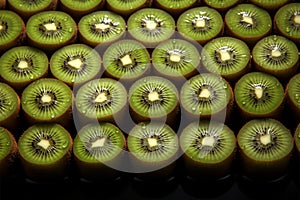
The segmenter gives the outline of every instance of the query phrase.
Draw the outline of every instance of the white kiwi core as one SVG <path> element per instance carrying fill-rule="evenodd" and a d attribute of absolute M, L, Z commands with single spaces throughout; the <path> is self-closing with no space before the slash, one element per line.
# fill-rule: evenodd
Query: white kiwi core
<path fill-rule="evenodd" d="M 160 100 L 160 95 L 157 93 L 159 92 L 153 91 L 149 93 L 148 96 L 149 101 L 154 102 Z"/>
<path fill-rule="evenodd" d="M 263 95 L 264 90 L 263 89 L 261 86 L 257 86 L 254 88 L 254 92 L 257 99 L 261 99 Z"/>
<path fill-rule="evenodd" d="M 103 92 L 99 93 L 101 94 L 98 94 L 94 101 L 96 103 L 103 103 L 107 101 L 108 99 L 107 94 Z"/>
<path fill-rule="evenodd" d="M 211 94 L 210 90 L 206 88 L 205 88 L 201 90 L 199 96 L 199 98 L 208 98 L 206 99 L 210 98 Z"/>
<path fill-rule="evenodd" d="M 149 138 L 147 139 L 148 145 L 150 148 L 157 147 L 158 146 L 158 142 L 156 138 Z"/>
<path fill-rule="evenodd" d="M 51 102 L 52 101 L 52 97 L 50 95 L 46 94 L 45 94 L 43 95 L 42 95 L 41 99 L 42 103 L 45 103 L 46 104 Z"/>
<path fill-rule="evenodd" d="M 57 27 L 55 23 L 47 23 L 43 25 L 47 31 L 57 31 Z"/>
<path fill-rule="evenodd" d="M 48 141 L 50 140 L 42 139 L 36 144 L 46 150 L 51 146 L 50 142 Z"/>
<path fill-rule="evenodd" d="M 132 59 L 131 59 L 130 55 L 127 54 L 121 58 L 120 59 L 121 62 L 123 66 L 132 65 L 133 63 Z"/>
<path fill-rule="evenodd" d="M 94 148 L 104 147 L 106 140 L 106 138 L 101 138 L 97 139 L 97 140 L 93 142 L 91 147 Z"/>
<path fill-rule="evenodd" d="M 18 68 L 21 69 L 25 69 L 29 68 L 29 66 L 28 62 L 27 62 L 23 60 L 21 60 L 18 64 Z"/>
<path fill-rule="evenodd" d="M 69 65 L 73 68 L 78 70 L 79 69 L 83 66 L 83 63 L 81 59 L 79 58 L 75 58 L 77 59 L 71 60 L 69 61 L 68 64 Z"/>
<path fill-rule="evenodd" d="M 202 146 L 205 146 L 214 147 L 215 142 L 216 142 L 214 137 L 208 136 L 206 137 L 204 137 L 201 142 Z"/>

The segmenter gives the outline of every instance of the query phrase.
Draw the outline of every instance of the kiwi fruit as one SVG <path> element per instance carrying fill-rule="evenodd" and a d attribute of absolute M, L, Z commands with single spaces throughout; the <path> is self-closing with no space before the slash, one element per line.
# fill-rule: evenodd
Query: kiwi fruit
<path fill-rule="evenodd" d="M 109 166 L 115 166 L 120 164 L 122 153 L 126 146 L 125 138 L 120 129 L 114 125 L 110 123 L 93 123 L 85 126 L 79 131 L 74 140 L 73 151 L 75 161 L 78 171 L 80 177 L 86 180 L 93 181 L 101 181 L 104 179 L 113 179 L 120 176 L 120 171 L 116 170 Z"/>
<path fill-rule="evenodd" d="M 274 119 L 268 118 L 262 119 L 254 119 L 246 123 L 240 130 L 237 136 L 237 140 L 239 148 L 240 162 L 241 169 L 243 174 L 251 178 L 260 179 L 275 179 L 282 176 L 287 169 L 290 162 L 294 146 L 294 143 L 292 135 L 289 129 L 288 129 L 280 122 Z"/>
<path fill-rule="evenodd" d="M 18 156 L 18 147 L 15 138 L 10 131 L 3 127 L 0 127 L 0 178 L 7 177 L 12 173 L 11 167 L 14 166 L 17 160 Z"/>
<path fill-rule="evenodd" d="M 13 130 L 17 127 L 18 123 L 18 119 L 20 112 L 20 99 L 18 95 L 12 87 L 5 83 L 0 82 L 0 126 L 2 126 L 9 129 L 9 130 Z"/>
<path fill-rule="evenodd" d="M 199 0 L 154 0 L 154 5 L 158 8 L 165 10 L 170 13 L 174 16 L 178 16 L 179 15 L 186 10 L 193 7 L 197 6 L 199 2 Z"/>
<path fill-rule="evenodd" d="M 228 10 L 236 5 L 242 1 L 243 0 L 203 0 L 203 3 L 208 6 L 217 10 L 220 12 L 224 13 L 224 12 L 228 11 Z"/>
<path fill-rule="evenodd" d="M 284 89 L 282 85 L 277 78 L 269 74 L 261 72 L 251 72 L 241 77 L 236 84 L 234 90 L 235 101 L 239 112 L 241 117 L 245 119 L 262 118 L 270 117 L 275 118 L 279 118 L 282 112 L 285 99 Z"/>
<path fill-rule="evenodd" d="M 183 152 L 183 159 L 186 172 L 187 175 L 192 177 L 212 179 L 218 179 L 226 176 L 232 173 L 233 166 L 233 162 L 235 157 L 236 147 L 236 138 L 233 131 L 226 125 L 222 123 L 214 121 L 201 120 L 200 122 L 193 122 L 186 126 L 181 133 L 179 141 L 181 148 Z"/>
<path fill-rule="evenodd" d="M 239 39 L 231 37 L 219 37 L 209 42 L 203 47 L 201 55 L 202 63 L 205 70 L 211 73 L 217 74 L 221 76 L 231 83 L 233 83 L 238 80 L 241 76 L 250 71 L 250 67 L 251 67 L 250 63 L 251 59 L 250 50 L 246 43 Z"/>
<path fill-rule="evenodd" d="M 255 4 L 256 5 L 267 10 L 268 11 L 272 13 L 272 12 L 276 11 L 283 6 L 291 1 L 292 0 L 271 0 L 273 1 L 267 0 L 249 0 L 249 3 Z"/>
<path fill-rule="evenodd" d="M 144 76 L 150 72 L 150 56 L 145 46 L 141 43 L 134 40 L 120 40 L 109 46 L 104 53 L 103 58 L 104 74 L 109 77 L 113 78 L 122 82 L 126 83 L 130 82 L 131 83 L 140 78 Z"/>
<path fill-rule="evenodd" d="M 129 1 L 125 0 L 106 0 L 106 5 L 108 9 L 114 12 L 124 16 L 124 17 L 128 17 L 129 16 L 136 11 L 146 7 L 150 7 L 152 5 L 152 1 L 154 0 L 133 0 Z"/>
<path fill-rule="evenodd" d="M 180 15 L 177 21 L 177 27 L 178 33 L 184 37 L 197 42 L 202 45 L 206 44 L 210 40 L 219 36 L 223 34 L 224 27 L 223 23 L 223 19 L 219 12 L 212 8 L 206 7 L 201 7 L 191 8 Z"/>
<path fill-rule="evenodd" d="M 244 41 L 251 47 L 259 40 L 268 35 L 269 35 L 272 29 L 272 20 L 269 13 L 265 10 L 255 5 L 251 4 L 240 4 L 228 10 L 226 14 L 224 19 L 225 23 L 225 29 L 227 34 L 231 36 L 235 37 Z"/>
<path fill-rule="evenodd" d="M 298 49 L 294 42 L 284 37 L 276 35 L 272 35 L 264 38 L 259 41 L 254 47 L 252 51 L 253 64 L 256 70 L 260 71 L 276 76 L 279 80 L 283 82 L 287 81 L 290 77 L 294 75 L 297 70 L 299 66 L 299 62 Z"/>
<path fill-rule="evenodd" d="M 199 73 L 200 63 L 200 55 L 199 51 L 195 45 L 191 42 L 181 39 L 171 39 L 159 44 L 153 51 L 152 54 L 152 61 L 153 67 L 157 75 L 165 77 L 173 81 L 174 84 L 177 84 L 179 82 L 184 82 L 191 77 Z"/>
<path fill-rule="evenodd" d="M 274 24 L 274 28 L 277 33 L 295 42 L 296 44 L 300 45 L 300 3 L 290 3 L 281 7 L 276 13 L 273 20 Z"/>
<path fill-rule="evenodd" d="M 6 0 L 0 0 L 0 9 L 5 9 L 6 5 Z"/>
<path fill-rule="evenodd" d="M 126 23 L 122 16 L 119 15 L 110 11 L 97 11 L 86 15 L 82 17 L 78 23 L 79 37 L 81 42 L 96 48 L 97 45 L 102 45 L 99 47 L 105 47 L 110 44 L 123 37 L 124 37 L 126 29 Z"/>
<path fill-rule="evenodd" d="M 19 15 L 12 11 L 6 10 L 1 10 L 0 15 L 0 53 L 2 53 L 11 48 L 16 46 L 20 46 L 23 42 L 25 38 L 26 34 L 25 33 L 25 25 L 22 19 Z"/>
<path fill-rule="evenodd" d="M 145 43 L 146 47 L 153 48 L 158 44 L 172 37 L 175 31 L 175 22 L 172 16 L 168 13 L 166 11 L 155 8 L 143 8 L 131 14 L 127 21 L 127 28 L 130 36 L 140 42 Z"/>
<path fill-rule="evenodd" d="M 97 10 L 101 10 L 103 8 L 105 1 L 106 0 L 83 0 L 85 1 L 79 0 L 60 0 L 60 10 L 70 14 L 73 18 L 74 19 L 79 19 L 85 15 L 86 15 Z"/>
<path fill-rule="evenodd" d="M 36 80 L 45 77 L 48 73 L 48 69 L 49 61 L 47 56 L 44 52 L 39 49 L 29 46 L 20 46 L 18 47 L 14 47 L 6 51 L 0 58 L 0 75 L 3 81 L 10 85 L 17 91 L 22 91 L 27 85 Z"/>
<path fill-rule="evenodd" d="M 294 143 L 296 151 L 298 155 L 299 158 L 300 152 L 300 124 L 298 124 L 294 132 Z"/>
<path fill-rule="evenodd" d="M 58 180 L 63 178 L 67 175 L 67 171 L 70 161 L 72 153 L 72 149 L 73 141 L 69 132 L 65 128 L 58 124 L 52 123 L 40 123 L 32 126 L 25 130 L 22 134 L 18 141 L 18 146 L 21 164 L 21 165 L 26 177 L 27 178 L 33 181 L 38 181 L 42 182 L 47 181 Z"/>
<path fill-rule="evenodd" d="M 21 103 L 23 112 L 27 120 L 30 124 L 39 123 L 58 123 L 66 127 L 70 126 L 71 120 L 72 122 L 71 114 L 73 94 L 71 89 L 67 85 L 61 81 L 53 78 L 43 78 L 33 82 L 24 89 L 21 96 Z"/>
<path fill-rule="evenodd" d="M 184 83 L 181 89 L 180 94 L 181 107 L 183 111 L 183 117 L 187 122 L 194 121 L 199 121 L 199 119 L 208 119 L 220 121 L 229 120 L 232 108 L 233 102 L 233 94 L 232 89 L 228 82 L 220 76 L 210 73 L 201 73 L 201 74 L 194 76 Z"/>
<path fill-rule="evenodd" d="M 80 85 L 98 76 L 100 72 L 101 68 L 101 56 L 94 50 L 90 47 L 84 44 L 70 44 L 59 49 L 52 54 L 50 61 L 50 69 L 51 73 L 55 78 L 60 80 L 72 87 L 75 83 L 76 84 Z"/>
<path fill-rule="evenodd" d="M 289 81 L 287 85 L 286 86 L 285 92 L 287 97 L 287 102 L 286 104 L 289 109 L 289 117 L 288 115 L 289 120 L 295 119 L 294 120 L 298 123 L 296 124 L 300 123 L 300 74 L 295 74 Z M 292 118 L 292 119 L 290 118 L 291 116 Z"/>
<path fill-rule="evenodd" d="M 51 10 L 55 10 L 57 6 L 57 0 L 7 0 L 8 8 L 17 13 L 24 19 L 26 20 L 31 16 L 40 12 L 45 11 Z"/>
<path fill-rule="evenodd" d="M 81 86 L 77 91 L 75 100 L 76 112 L 78 113 L 79 121 L 83 124 L 91 123 L 96 121 L 116 123 L 117 119 L 123 117 L 124 110 L 127 104 L 127 92 L 123 84 L 113 79 L 109 78 L 98 78 L 90 81 Z"/>
<path fill-rule="evenodd" d="M 179 114 L 179 95 L 177 89 L 173 83 L 167 79 L 157 76 L 147 76 L 136 81 L 129 89 L 129 103 L 130 113 L 133 120 L 137 123 L 144 121 L 156 121 L 170 125 L 175 125 L 178 112 Z"/>
<path fill-rule="evenodd" d="M 179 146 L 178 137 L 174 131 L 171 127 L 163 123 L 157 122 L 153 122 L 145 121 L 147 122 L 142 122 L 133 127 L 131 131 L 129 132 L 127 140 L 128 150 L 130 154 L 130 159 L 132 166 L 137 169 L 137 173 L 135 175 L 137 178 L 145 180 L 151 180 L 166 179 L 172 177 L 174 174 L 179 151 Z"/>
<path fill-rule="evenodd" d="M 34 15 L 29 18 L 26 24 L 26 30 L 28 42 L 29 45 L 36 47 L 48 53 L 52 53 L 56 50 L 64 46 L 72 43 L 76 40 L 77 34 L 77 27 L 76 23 L 69 14 L 61 11 L 44 11 L 38 13 Z"/>

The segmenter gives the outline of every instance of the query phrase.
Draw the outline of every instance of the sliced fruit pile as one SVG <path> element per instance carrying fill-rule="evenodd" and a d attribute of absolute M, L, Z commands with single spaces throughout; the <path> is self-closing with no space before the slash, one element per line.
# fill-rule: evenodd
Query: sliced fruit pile
<path fill-rule="evenodd" d="M 300 77 L 299 64 L 300 32 L 300 4 L 289 0 L 251 0 L 247 1 L 237 0 L 132 0 L 88 0 L 82 1 L 60 0 L 0 0 L 0 176 L 9 176 L 14 173 L 12 166 L 20 162 L 25 177 L 37 181 L 57 180 L 68 175 L 73 169 L 78 176 L 86 180 L 95 181 L 105 178 L 114 179 L 124 172 L 138 172 L 135 176 L 142 179 L 157 179 L 172 177 L 178 168 L 187 176 L 214 180 L 238 172 L 255 179 L 275 179 L 289 172 L 289 166 L 293 159 L 299 159 L 300 151 Z"/>

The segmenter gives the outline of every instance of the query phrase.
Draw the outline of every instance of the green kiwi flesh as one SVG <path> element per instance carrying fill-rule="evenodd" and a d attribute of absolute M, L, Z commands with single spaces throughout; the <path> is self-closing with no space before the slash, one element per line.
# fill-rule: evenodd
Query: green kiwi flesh
<path fill-rule="evenodd" d="M 300 124 L 298 124 L 294 132 L 294 140 L 296 151 L 297 149 L 298 156 L 300 156 Z"/>
<path fill-rule="evenodd" d="M 0 76 L 4 81 L 12 86 L 17 90 L 21 90 L 25 88 L 28 84 L 36 80 L 46 76 L 48 73 L 48 67 L 49 63 L 47 55 L 42 51 L 36 48 L 28 46 L 21 46 L 12 48 L 4 53 L 0 58 Z"/>
<path fill-rule="evenodd" d="M 90 80 L 99 75 L 101 68 L 101 58 L 99 54 L 89 46 L 82 44 L 72 44 L 63 47 L 53 53 L 50 60 L 50 69 L 51 73 L 55 78 L 64 82 L 70 86 L 77 84 L 82 84 Z"/>
<path fill-rule="evenodd" d="M 177 15 L 182 13 L 184 11 L 194 6 L 198 3 L 198 0 L 154 0 L 154 4 L 159 8 L 167 11 L 173 15 Z"/>
<path fill-rule="evenodd" d="M 290 0 L 271 0 L 273 1 L 267 0 L 249 0 L 250 3 L 255 4 L 258 6 L 263 8 L 271 12 L 274 11 L 275 11 L 283 6 L 288 3 L 289 3 Z"/>
<path fill-rule="evenodd" d="M 290 111 L 293 115 L 294 119 L 295 119 L 300 122 L 299 120 L 300 118 L 300 74 L 296 74 L 290 79 L 286 87 L 287 103 L 290 109 Z"/>
<path fill-rule="evenodd" d="M 194 41 L 196 41 L 202 45 L 203 45 L 212 39 L 222 34 L 223 30 L 223 19 L 219 12 L 212 8 L 206 7 L 195 7 L 197 8 L 192 8 L 186 11 L 180 15 L 177 21 L 177 29 L 180 34 L 185 37 Z"/>
<path fill-rule="evenodd" d="M 125 0 L 106 0 L 107 7 L 112 11 L 120 14 L 127 17 L 136 11 L 145 7 L 150 7 L 151 3 L 152 5 L 152 0 L 133 0 L 129 1 Z"/>
<path fill-rule="evenodd" d="M 234 6 L 240 2 L 240 0 L 204 0 L 203 2 L 208 6 L 213 8 L 221 12 L 227 11 L 230 8 Z"/>
<path fill-rule="evenodd" d="M 74 18 L 78 18 L 97 10 L 100 10 L 103 6 L 105 2 L 105 0 L 87 0 L 81 1 L 83 0 L 72 0 L 74 1 L 66 0 L 60 0 L 61 11 L 62 10 L 66 12 L 71 14 Z"/>

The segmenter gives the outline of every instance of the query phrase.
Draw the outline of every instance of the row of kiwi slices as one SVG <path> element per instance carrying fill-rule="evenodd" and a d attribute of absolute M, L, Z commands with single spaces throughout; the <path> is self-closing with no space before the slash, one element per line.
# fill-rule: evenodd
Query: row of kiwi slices
<path fill-rule="evenodd" d="M 69 167 L 75 167 L 81 178 L 90 181 L 101 181 L 115 178 L 129 168 L 136 171 L 139 178 L 150 180 L 169 177 L 174 175 L 178 158 L 182 153 L 185 172 L 190 176 L 203 179 L 207 178 L 216 180 L 232 173 L 234 159 L 240 159 L 241 172 L 250 177 L 270 180 L 279 177 L 286 173 L 292 158 L 294 146 L 300 154 L 300 124 L 296 129 L 293 135 L 280 121 L 269 118 L 251 120 L 243 125 L 236 136 L 230 128 L 222 123 L 210 121 L 193 122 L 189 124 L 177 135 L 169 125 L 160 123 L 144 122 L 137 124 L 130 132 L 127 139 L 118 127 L 110 123 L 92 123 L 85 126 L 81 129 L 73 140 L 69 132 L 59 124 L 51 123 L 42 123 L 31 126 L 23 132 L 17 142 L 15 138 L 6 128 L 0 127 L 0 142 L 1 146 L 0 161 L 0 170 L 1 176 L 8 176 L 16 160 L 20 159 L 22 167 L 27 178 L 34 181 L 40 181 L 59 180 L 68 174 Z M 74 161 L 75 166 L 69 166 Z M 130 151 L 130 157 L 127 156 Z"/>

